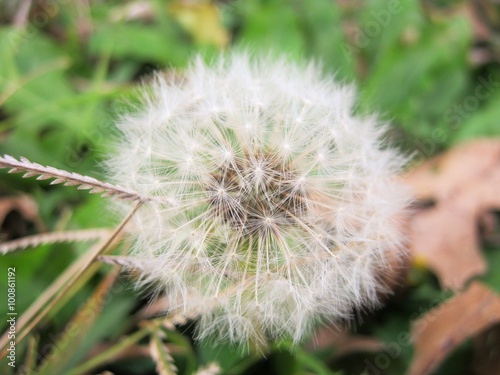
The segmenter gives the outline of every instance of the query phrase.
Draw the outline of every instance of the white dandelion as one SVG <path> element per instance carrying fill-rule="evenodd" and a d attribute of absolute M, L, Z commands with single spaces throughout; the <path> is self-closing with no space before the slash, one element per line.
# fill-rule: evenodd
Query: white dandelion
<path fill-rule="evenodd" d="M 282 59 L 277 61 L 269 58 L 253 59 L 246 54 L 232 53 L 207 65 L 198 57 L 181 76 L 157 75 L 151 87 L 145 91 L 143 106 L 134 113 L 123 116 L 119 124 L 122 134 L 115 154 L 107 163 L 114 182 L 151 198 L 137 213 L 134 226 L 130 231 L 135 243 L 131 256 L 140 266 L 142 283 L 152 284 L 169 299 L 169 308 L 190 316 L 198 316 L 198 338 L 214 334 L 236 343 L 289 337 L 299 343 L 319 321 L 336 321 L 347 318 L 355 308 L 375 305 L 384 286 L 381 280 L 389 255 L 401 251 L 402 237 L 396 228 L 396 217 L 408 204 L 408 195 L 392 178 L 404 163 L 398 152 L 383 145 L 384 127 L 373 117 L 361 118 L 353 114 L 355 92 L 351 86 L 341 85 L 322 75 L 316 65 L 297 65 Z"/>

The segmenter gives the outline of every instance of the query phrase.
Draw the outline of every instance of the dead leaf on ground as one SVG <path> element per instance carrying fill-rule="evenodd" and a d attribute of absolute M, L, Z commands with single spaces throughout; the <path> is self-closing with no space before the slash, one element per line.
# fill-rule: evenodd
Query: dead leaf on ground
<path fill-rule="evenodd" d="M 28 226 L 32 223 L 38 231 L 44 231 L 44 226 L 38 214 L 38 208 L 37 203 L 27 196 L 16 196 L 14 197 L 8 197 L 0 198 L 0 240 L 3 241 L 12 239 L 27 235 L 28 234 Z"/>
<path fill-rule="evenodd" d="M 408 374 L 413 375 L 422 375 L 431 374 L 447 356 L 458 346 L 467 339 L 476 335 L 482 331 L 500 321 L 500 297 L 484 285 L 478 282 L 473 282 L 467 290 L 428 312 L 413 324 L 411 333 L 415 346 L 415 353 Z"/>
<path fill-rule="evenodd" d="M 486 272 L 486 263 L 480 251 L 479 224 L 489 211 L 500 208 L 500 140 L 479 140 L 462 145 L 426 162 L 403 176 L 403 182 L 410 185 L 420 200 L 435 202 L 434 206 L 417 210 L 409 225 L 409 237 L 413 257 L 422 261 L 436 273 L 442 285 L 447 288 L 461 289 L 472 277 Z"/>

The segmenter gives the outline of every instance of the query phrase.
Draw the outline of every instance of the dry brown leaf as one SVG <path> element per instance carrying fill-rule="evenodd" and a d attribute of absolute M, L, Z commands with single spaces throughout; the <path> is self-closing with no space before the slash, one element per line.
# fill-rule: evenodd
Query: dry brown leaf
<path fill-rule="evenodd" d="M 456 147 L 445 153 L 425 162 L 404 176 L 404 181 L 410 184 L 421 199 L 427 199 L 434 198 L 440 200 L 451 198 L 466 191 L 475 191 L 470 187 L 478 184 L 485 187 L 489 186 L 490 179 L 498 181 L 498 177 L 500 166 L 500 140 L 490 139 L 469 142 Z M 498 193 L 498 184 L 492 189 Z M 500 199 L 497 194 L 497 204 L 500 204 Z M 480 194 L 475 193 L 476 198 L 480 198 Z"/>
<path fill-rule="evenodd" d="M 412 339 L 415 344 L 415 353 L 408 374 L 413 375 L 423 375 L 432 373 L 446 357 L 450 353 L 465 340 L 476 335 L 482 331 L 500 321 L 500 297 L 484 285 L 478 282 L 473 282 L 467 290 L 425 314 L 412 325 Z"/>
<path fill-rule="evenodd" d="M 447 288 L 460 289 L 469 279 L 486 271 L 487 266 L 479 248 L 479 242 L 476 223 L 476 216 L 460 206 L 460 202 L 454 205 L 441 205 L 428 210 L 424 210 L 416 215 L 411 222 L 411 247 L 413 255 L 423 262 L 436 273 L 442 285 Z"/>
<path fill-rule="evenodd" d="M 32 223 L 34 224 L 38 231 L 43 231 L 45 228 L 38 214 L 38 207 L 35 201 L 27 196 L 17 196 L 15 197 L 6 197 L 0 199 L 0 225 L 1 227 L 0 240 L 7 240 L 23 236 L 27 234 L 27 224 Z"/>
<path fill-rule="evenodd" d="M 431 208 L 421 209 L 416 212 L 409 226 L 409 234 L 413 258 L 421 260 L 435 272 L 443 286 L 447 288 L 460 289 L 472 277 L 486 272 L 486 264 L 480 251 L 479 224 L 489 210 L 500 208 L 500 140 L 479 140 L 462 145 L 422 164 L 403 177 L 404 182 L 412 187 L 418 199 L 435 201 L 435 205 Z"/>

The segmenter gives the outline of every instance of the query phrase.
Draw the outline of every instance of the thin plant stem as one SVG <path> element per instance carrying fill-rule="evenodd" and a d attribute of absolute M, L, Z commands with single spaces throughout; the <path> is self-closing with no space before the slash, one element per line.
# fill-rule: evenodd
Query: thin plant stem
<path fill-rule="evenodd" d="M 104 238 L 111 233 L 111 229 L 92 229 L 88 230 L 60 231 L 48 233 L 44 233 L 28 236 L 13 240 L 4 242 L 0 244 L 0 254 L 6 254 L 17 250 L 21 250 L 37 246 L 65 242 L 90 241 Z"/>
<path fill-rule="evenodd" d="M 94 246 L 82 257 L 71 265 L 33 304 L 21 317 L 18 322 L 17 327 L 18 332 L 17 339 L 19 343 L 52 309 L 52 308 L 69 290 L 75 283 L 78 278 L 85 272 L 95 259 L 107 249 L 115 240 L 121 231 L 143 203 L 143 201 L 139 201 L 125 218 L 108 238 L 100 242 Z M 7 331 L 0 339 L 0 347 L 2 354 L 0 354 L 0 359 L 4 357 L 6 353 L 5 349 L 9 341 Z"/>
<path fill-rule="evenodd" d="M 145 327 L 140 330 L 129 336 L 119 341 L 119 343 L 104 351 L 98 355 L 85 361 L 85 362 L 78 366 L 67 372 L 66 375 L 75 375 L 87 373 L 99 366 L 111 360 L 122 351 L 133 345 L 138 342 L 143 338 L 150 333 L 149 327 Z"/>

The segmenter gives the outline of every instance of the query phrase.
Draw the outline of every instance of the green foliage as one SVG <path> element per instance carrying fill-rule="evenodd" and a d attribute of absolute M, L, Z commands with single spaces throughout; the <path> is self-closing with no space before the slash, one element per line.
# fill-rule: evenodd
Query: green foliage
<path fill-rule="evenodd" d="M 468 73 L 467 58 L 472 36 L 469 23 L 462 17 L 454 17 L 435 23 L 426 22 L 417 2 L 401 2 L 399 12 L 393 16 L 396 25 L 391 34 L 382 33 L 380 39 L 375 38 L 373 49 L 367 51 L 373 53 L 374 59 L 366 78 L 362 94 L 364 108 L 374 107 L 393 116 L 395 121 L 415 142 L 411 147 L 430 138 L 437 127 L 446 129 L 447 125 L 444 114 L 464 93 L 469 80 Z M 378 11 L 374 9 L 369 14 L 375 15 Z M 441 140 L 440 149 L 444 146 Z M 451 134 L 446 134 L 447 139 Z"/>
<path fill-rule="evenodd" d="M 172 27 L 172 23 L 166 23 L 162 25 L 121 24 L 109 25 L 103 25 L 93 34 L 89 43 L 90 52 L 97 55 L 105 54 L 110 51 L 114 59 L 134 60 L 140 62 L 146 62 L 158 64 L 158 66 L 182 66 L 186 62 L 189 50 L 186 46 L 187 37 L 184 36 L 179 28 Z"/>
<path fill-rule="evenodd" d="M 341 27 L 341 10 L 334 2 L 323 0 L 306 3 L 298 1 L 280 0 L 237 2 L 234 6 L 234 11 L 238 16 L 238 27 L 235 43 L 259 51 L 273 51 L 277 53 L 284 53 L 295 58 L 313 57 L 322 62 L 329 74 L 336 73 L 339 79 L 354 79 L 354 61 L 345 50 L 346 43 Z"/>

